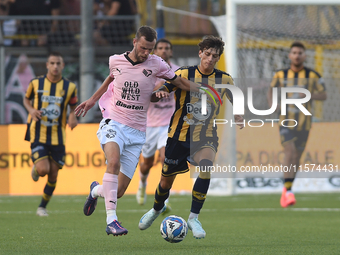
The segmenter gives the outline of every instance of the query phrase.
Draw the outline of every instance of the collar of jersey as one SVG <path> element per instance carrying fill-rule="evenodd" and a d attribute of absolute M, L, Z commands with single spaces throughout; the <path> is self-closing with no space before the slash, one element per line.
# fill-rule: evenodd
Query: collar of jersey
<path fill-rule="evenodd" d="M 215 67 L 213 70 L 210 74 L 203 74 L 200 70 L 198 65 L 197 64 L 197 69 L 202 76 L 209 76 L 212 75 L 215 71 Z"/>
<path fill-rule="evenodd" d="M 128 54 L 131 52 L 126 52 L 126 54 L 124 54 L 125 57 L 133 66 L 139 64 L 144 62 L 135 62 L 130 59 L 132 58 L 129 58 Z"/>

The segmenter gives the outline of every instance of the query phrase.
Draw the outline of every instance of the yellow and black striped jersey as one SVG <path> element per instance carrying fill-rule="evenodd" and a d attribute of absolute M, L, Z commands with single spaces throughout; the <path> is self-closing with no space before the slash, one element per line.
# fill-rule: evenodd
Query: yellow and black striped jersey
<path fill-rule="evenodd" d="M 275 73 L 271 83 L 271 87 L 295 87 L 304 88 L 310 91 L 311 94 L 325 91 L 325 87 L 324 82 L 321 76 L 315 71 L 309 68 L 305 67 L 298 72 L 294 72 L 291 68 L 280 70 Z M 286 115 L 280 115 L 280 122 L 285 119 L 293 119 L 297 121 L 297 124 L 294 128 L 295 122 L 293 121 L 289 121 L 285 123 L 291 129 L 299 131 L 306 131 L 310 130 L 312 120 L 311 116 L 304 115 L 302 111 L 293 104 L 286 105 Z M 303 104 L 304 108 L 305 107 L 310 113 L 312 109 L 312 102 L 311 100 Z M 286 98 L 300 98 L 299 93 L 288 93 Z"/>
<path fill-rule="evenodd" d="M 32 142 L 30 143 L 37 142 L 50 145 L 65 145 L 65 133 L 67 109 L 67 105 L 76 105 L 78 101 L 77 96 L 77 89 L 75 84 L 64 78 L 56 83 L 53 83 L 45 76 L 34 78 L 29 85 L 26 94 L 26 98 L 32 100 L 34 108 L 42 111 L 42 118 L 38 121 L 34 121 L 29 114 L 27 122 L 28 126 L 25 140 Z"/>
<path fill-rule="evenodd" d="M 215 105 L 207 102 L 207 114 L 202 116 L 201 111 L 202 106 L 201 99 L 201 93 L 197 92 L 191 92 L 182 90 L 170 83 L 167 82 L 165 86 L 169 92 L 174 91 L 176 106 L 175 111 L 171 119 L 169 127 L 168 137 L 184 142 L 195 142 L 200 141 L 207 137 L 217 137 L 216 124 L 214 128 L 213 121 L 219 112 L 220 105 Z M 229 84 L 234 85 L 233 80 L 230 75 L 215 68 L 212 73 L 207 75 L 202 73 L 197 66 L 190 66 L 188 67 L 180 67 L 175 73 L 179 76 L 193 82 L 207 84 L 213 87 L 217 84 Z M 217 89 L 215 90 L 221 94 L 221 99 L 225 94 L 232 103 L 232 95 L 230 91 L 226 89 Z"/>

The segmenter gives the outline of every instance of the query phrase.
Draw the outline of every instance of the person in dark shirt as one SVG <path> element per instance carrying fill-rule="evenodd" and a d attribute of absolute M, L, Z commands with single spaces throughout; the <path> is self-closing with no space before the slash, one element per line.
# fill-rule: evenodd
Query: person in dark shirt
<path fill-rule="evenodd" d="M 135 31 L 135 20 L 125 20 L 115 19 L 117 20 L 103 21 L 97 24 L 96 42 L 99 44 L 105 45 L 109 44 L 114 45 L 121 44 L 130 44 L 132 39 L 128 37 Z M 137 15 L 137 6 L 135 0 L 95 0 L 94 5 L 94 9 L 95 15 L 100 16 L 133 15 Z"/>
<path fill-rule="evenodd" d="M 17 44 L 24 46 L 28 46 L 30 43 L 34 45 L 43 46 L 47 44 L 47 35 L 50 33 L 56 33 L 58 25 L 58 20 L 22 20 L 18 26 L 18 34 L 24 36 L 23 40 Z M 35 16 L 44 15 L 49 15 L 56 16 L 60 14 L 60 7 L 61 5 L 60 0 L 17 0 L 10 5 L 9 15 L 37 15 Z M 30 41 L 29 38 L 33 35 L 37 35 L 37 37 Z"/>

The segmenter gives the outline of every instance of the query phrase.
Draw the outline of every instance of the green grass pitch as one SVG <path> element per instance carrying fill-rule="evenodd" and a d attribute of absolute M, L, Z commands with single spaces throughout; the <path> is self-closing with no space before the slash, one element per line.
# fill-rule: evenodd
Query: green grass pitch
<path fill-rule="evenodd" d="M 174 244 L 168 243 L 161 238 L 159 227 L 164 216 L 159 217 L 149 229 L 141 232 L 138 228 L 138 222 L 141 216 L 152 207 L 153 196 L 149 196 L 146 205 L 141 206 L 136 203 L 135 196 L 125 196 L 118 201 L 118 212 L 119 220 L 129 231 L 128 235 L 119 237 L 107 236 L 105 231 L 106 223 L 104 200 L 100 199 L 96 210 L 92 216 L 87 217 L 83 215 L 82 209 L 86 196 L 53 196 L 48 208 L 49 217 L 39 217 L 34 214 L 41 198 L 37 196 L 0 196 L 0 254 L 150 254 L 185 254 L 314 254 L 340 254 L 340 193 L 335 193 L 326 194 L 296 194 L 297 204 L 293 208 L 283 209 L 279 206 L 280 194 L 254 195 L 241 195 L 229 197 L 213 197 L 208 195 L 206 202 L 199 218 L 207 234 L 206 238 L 201 240 L 194 239 L 190 230 L 185 240 L 180 243 Z M 171 213 L 187 219 L 191 203 L 191 196 L 171 195 L 170 200 L 173 209 Z"/>

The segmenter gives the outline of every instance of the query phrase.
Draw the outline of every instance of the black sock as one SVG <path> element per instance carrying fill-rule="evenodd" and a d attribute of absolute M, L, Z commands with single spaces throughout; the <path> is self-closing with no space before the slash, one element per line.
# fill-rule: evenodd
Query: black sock
<path fill-rule="evenodd" d="M 155 195 L 155 199 L 153 208 L 157 211 L 159 211 L 164 207 L 164 203 L 165 201 L 169 196 L 169 189 L 166 190 L 162 188 L 160 184 L 159 184 L 156 190 Z"/>
<path fill-rule="evenodd" d="M 285 187 L 287 191 L 291 191 L 294 180 L 294 178 L 285 178 L 284 181 L 284 187 Z"/>
<path fill-rule="evenodd" d="M 194 185 L 192 193 L 192 201 L 191 212 L 194 213 L 199 214 L 201 209 L 203 206 L 210 183 L 210 178 L 208 179 L 203 179 L 199 177 L 197 177 L 197 178 Z M 208 167 L 213 165 L 213 162 L 209 160 L 205 159 L 204 159 L 199 162 L 200 169 L 208 169 Z"/>
<path fill-rule="evenodd" d="M 47 203 L 48 203 L 51 198 L 52 195 L 54 191 L 56 186 L 56 182 L 50 182 L 48 180 L 45 186 L 43 196 L 41 202 L 39 206 L 40 207 L 46 208 Z"/>

